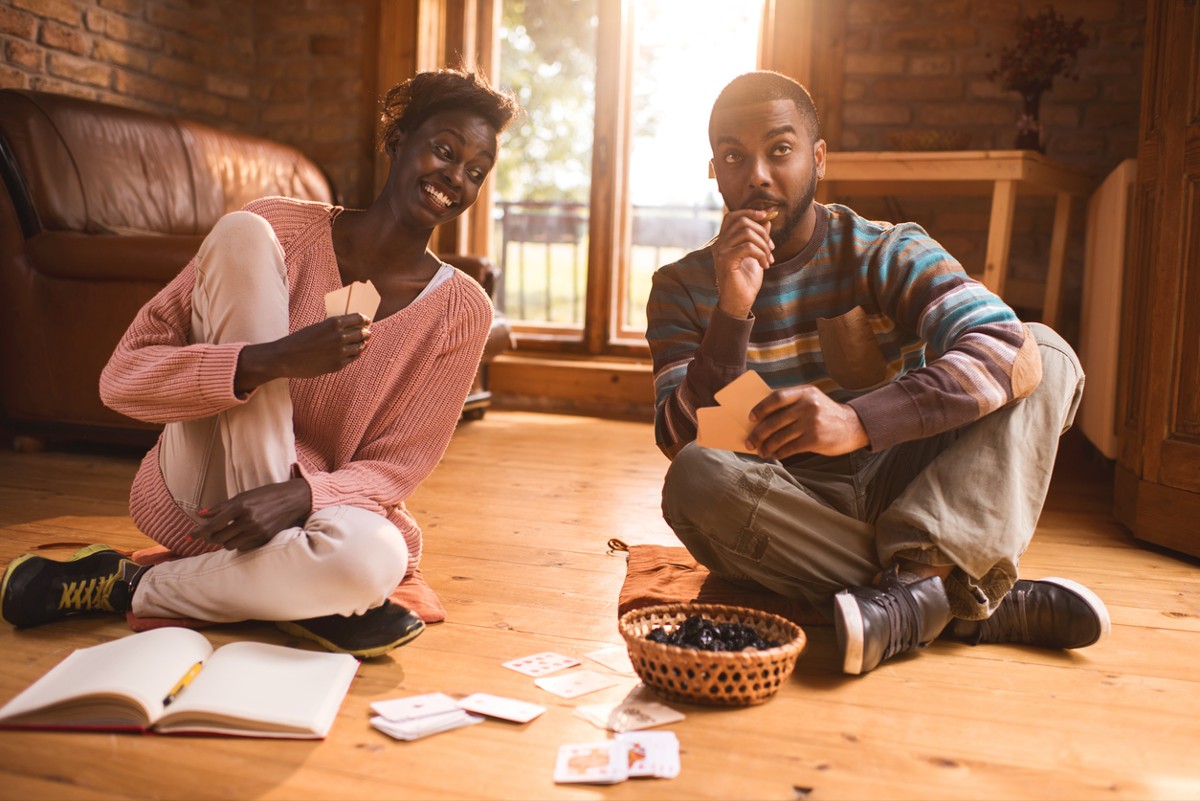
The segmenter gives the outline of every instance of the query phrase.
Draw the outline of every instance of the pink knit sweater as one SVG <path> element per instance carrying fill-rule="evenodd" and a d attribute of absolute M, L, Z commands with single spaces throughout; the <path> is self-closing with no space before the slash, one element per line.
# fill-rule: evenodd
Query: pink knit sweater
<path fill-rule="evenodd" d="M 352 505 L 384 515 L 402 531 L 410 551 L 409 573 L 417 566 L 421 552 L 421 532 L 404 503 L 439 462 L 449 442 L 480 359 L 491 323 L 492 305 L 480 286 L 466 274 L 459 272 L 402 310 L 373 323 L 371 344 L 356 361 L 336 372 L 311 379 L 289 379 L 298 459 L 293 471 L 310 484 L 314 511 L 334 505 Z M 188 344 L 195 263 L 191 263 L 139 312 L 102 373 L 99 392 L 106 405 L 130 417 L 159 423 L 210 416 L 247 401 L 234 395 L 232 384 L 242 344 Z M 332 221 L 341 210 L 325 204 L 269 197 L 245 206 L 272 224 L 284 252 L 289 286 L 290 331 L 295 331 L 325 318 L 324 295 L 342 285 L 331 238 Z M 134 480 L 130 504 L 132 518 L 144 533 L 182 556 L 194 555 L 216 547 L 185 539 L 196 523 L 174 503 L 162 479 L 157 444 L 145 457 Z"/>

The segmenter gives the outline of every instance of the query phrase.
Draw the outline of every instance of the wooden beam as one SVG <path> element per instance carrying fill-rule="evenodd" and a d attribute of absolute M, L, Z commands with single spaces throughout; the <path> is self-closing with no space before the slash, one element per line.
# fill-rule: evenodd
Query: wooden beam
<path fill-rule="evenodd" d="M 378 62 L 375 91 L 376 96 L 382 100 L 389 89 L 416 72 L 417 66 L 417 40 L 415 35 L 418 15 L 418 0 L 379 0 L 378 13 L 379 24 L 378 47 Z M 386 181 L 390 161 L 386 154 L 376 149 L 374 153 L 374 190 L 376 195 L 381 191 Z"/>
<path fill-rule="evenodd" d="M 632 16 L 627 7 L 628 0 L 600 0 L 597 61 L 596 96 L 590 196 L 589 200 L 590 228 L 584 332 L 584 348 L 589 354 L 603 353 L 611 328 L 614 283 L 627 249 L 623 247 L 627 231 L 625 201 L 628 142 L 627 125 L 630 80 L 630 23 Z"/>

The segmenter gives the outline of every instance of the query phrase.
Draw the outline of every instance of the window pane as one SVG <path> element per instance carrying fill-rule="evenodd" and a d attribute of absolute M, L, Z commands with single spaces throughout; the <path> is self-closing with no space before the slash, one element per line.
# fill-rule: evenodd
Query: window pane
<path fill-rule="evenodd" d="M 633 82 L 633 131 L 629 176 L 631 206 L 631 252 L 626 255 L 627 274 L 616 282 L 619 333 L 643 335 L 646 326 L 645 307 L 654 270 L 707 243 L 718 231 L 723 205 L 714 180 L 707 178 L 711 151 L 707 136 L 708 115 L 717 94 L 733 77 L 756 68 L 763 2 L 729 2 L 725 0 L 689 0 L 683 12 L 679 0 L 639 0 L 634 5 L 635 48 Z"/>
<path fill-rule="evenodd" d="M 582 329 L 588 246 L 587 235 L 596 75 L 597 0 L 503 0 L 500 35 L 500 84 L 517 94 L 526 113 L 504 136 L 504 150 L 495 174 L 494 257 L 504 274 L 500 300 L 508 316 L 517 322 L 549 325 L 555 328 Z"/>

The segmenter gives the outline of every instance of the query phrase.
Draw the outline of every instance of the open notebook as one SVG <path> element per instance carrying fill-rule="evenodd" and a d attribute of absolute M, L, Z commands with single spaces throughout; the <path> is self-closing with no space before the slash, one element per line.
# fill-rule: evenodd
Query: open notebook
<path fill-rule="evenodd" d="M 138 633 L 103 644 L 77 650 L 0 709 L 0 727 L 130 731 L 152 731 L 163 734 L 187 733 L 319 740 L 327 735 L 359 665 L 350 655 L 305 650 L 255 642 L 234 642 L 215 650 L 205 636 L 190 628 L 168 627 Z"/>

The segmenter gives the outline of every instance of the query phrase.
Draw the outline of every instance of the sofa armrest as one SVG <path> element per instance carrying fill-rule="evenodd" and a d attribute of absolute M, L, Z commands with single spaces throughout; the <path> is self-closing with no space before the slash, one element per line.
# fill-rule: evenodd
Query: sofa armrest
<path fill-rule="evenodd" d="M 483 257 L 463 254 L 449 254 L 441 256 L 442 260 L 467 274 L 473 278 L 480 284 L 491 299 L 495 301 L 500 270 L 491 260 Z"/>
<path fill-rule="evenodd" d="M 495 357 L 515 347 L 507 318 L 502 310 L 495 308 L 491 328 L 481 359 L 480 366 L 464 407 L 463 418 L 469 420 L 480 419 L 491 402 L 491 394 L 488 388 L 488 366 Z M 442 260 L 469 275 L 481 285 L 491 300 L 495 303 L 501 272 L 499 268 L 487 258 L 463 254 L 449 254 L 442 256 Z"/>

